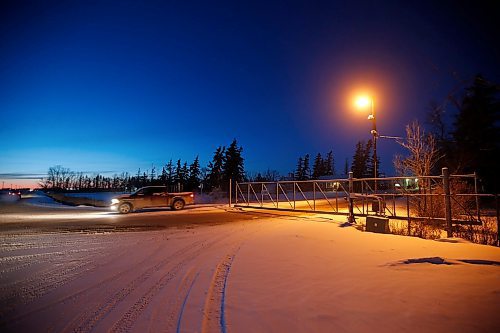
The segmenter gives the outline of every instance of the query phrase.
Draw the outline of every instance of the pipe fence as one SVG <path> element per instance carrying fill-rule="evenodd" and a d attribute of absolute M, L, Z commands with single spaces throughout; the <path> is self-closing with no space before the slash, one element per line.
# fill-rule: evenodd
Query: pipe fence
<path fill-rule="evenodd" d="M 443 168 L 440 176 L 409 177 L 354 178 L 350 172 L 348 179 L 308 180 L 304 181 L 248 182 L 236 183 L 231 193 L 230 201 L 234 206 L 276 210 L 284 210 L 345 215 L 348 222 L 355 223 L 358 217 L 377 216 L 388 218 L 391 222 L 391 231 L 400 234 L 414 235 L 429 238 L 438 238 L 440 230 L 445 230 L 447 237 L 460 236 L 476 242 L 499 246 L 499 199 L 497 194 L 482 194 L 478 192 L 478 182 L 475 174 L 463 175 L 450 175 L 447 168 Z M 377 183 L 377 192 L 373 189 Z"/>

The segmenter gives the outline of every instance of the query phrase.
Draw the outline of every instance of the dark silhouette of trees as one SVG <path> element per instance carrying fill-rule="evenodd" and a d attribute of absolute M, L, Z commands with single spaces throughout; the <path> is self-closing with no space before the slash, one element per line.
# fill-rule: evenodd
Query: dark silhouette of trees
<path fill-rule="evenodd" d="M 318 153 L 314 159 L 312 177 L 313 179 L 317 179 L 322 175 L 325 173 L 324 167 L 325 169 L 325 164 L 323 159 L 320 153 Z"/>
<path fill-rule="evenodd" d="M 347 177 L 349 173 L 349 162 L 348 158 L 345 159 L 344 168 L 344 175 Z"/>
<path fill-rule="evenodd" d="M 311 174 L 310 165 L 310 156 L 311 155 L 307 154 L 304 156 L 303 163 L 303 169 L 302 173 L 304 178 L 303 180 L 307 180 L 310 179 Z"/>
<path fill-rule="evenodd" d="M 468 174 L 476 172 L 479 177 L 483 191 L 497 194 L 500 190 L 499 178 L 496 171 L 497 167 L 496 158 L 500 152 L 500 85 L 490 82 L 478 74 L 470 83 L 470 85 L 460 90 L 456 89 L 447 96 L 447 101 L 440 105 L 436 103 L 431 104 L 428 120 L 436 137 L 439 154 L 443 158 L 436 164 L 434 172 L 440 172 L 439 168 L 447 166 L 453 174 Z M 446 112 L 452 113 L 452 120 L 445 118 Z M 455 107 L 454 111 L 447 108 L 449 102 Z"/>
<path fill-rule="evenodd" d="M 318 179 L 323 176 L 332 176 L 335 174 L 334 165 L 334 161 L 333 152 L 329 151 L 327 154 L 326 158 L 322 158 L 321 154 L 319 153 L 316 155 L 313 166 L 312 179 Z"/>
<path fill-rule="evenodd" d="M 224 185 L 228 184 L 230 180 L 238 182 L 241 182 L 245 180 L 244 161 L 242 155 L 243 147 L 238 147 L 237 140 L 234 138 L 232 142 L 229 146 L 225 151 L 224 163 L 223 165 L 222 172 Z"/>
<path fill-rule="evenodd" d="M 319 176 L 326 175 L 335 175 L 334 158 L 333 153 L 334 152 L 330 150 L 327 154 L 326 160 L 323 161 L 323 174 Z"/>
<path fill-rule="evenodd" d="M 264 172 L 258 172 L 255 176 L 247 175 L 248 181 L 255 182 L 274 182 L 279 181 L 281 177 L 278 171 L 269 169 L 268 169 Z"/>
<path fill-rule="evenodd" d="M 47 178 L 43 179 L 40 185 L 44 188 L 62 189 L 67 188 L 72 181 L 76 178 L 76 174 L 69 169 L 70 168 L 65 168 L 60 165 L 57 165 L 49 168 L 47 174 Z"/>
<path fill-rule="evenodd" d="M 303 180 L 305 179 L 304 170 L 304 162 L 302 157 L 299 157 L 297 164 L 296 170 L 294 174 L 295 181 L 296 180 Z"/>
<path fill-rule="evenodd" d="M 329 151 L 326 156 L 326 158 L 322 157 L 321 153 L 318 153 L 315 157 L 313 163 L 312 172 L 310 166 L 310 155 L 308 154 L 302 157 L 299 157 L 296 168 L 293 174 L 295 180 L 299 180 L 318 179 L 323 176 L 333 176 L 335 173 L 333 152 Z"/>
<path fill-rule="evenodd" d="M 239 146 L 235 138 L 227 149 L 223 145 L 217 148 L 212 159 L 207 168 L 201 168 L 199 156 L 196 156 L 192 163 L 184 162 L 179 158 L 175 164 L 171 160 L 161 168 L 161 173 L 157 171 L 156 166 L 152 165 L 150 170 L 143 171 L 139 168 L 134 176 L 124 173 L 108 177 L 98 173 L 91 175 L 81 173 L 76 173 L 59 165 L 49 168 L 46 178 L 41 179 L 40 184 L 44 189 L 59 190 L 109 190 L 130 191 L 141 187 L 153 185 L 162 185 L 167 186 L 169 191 L 194 191 L 202 188 L 199 186 L 203 183 L 205 192 L 217 189 L 226 191 L 230 180 L 240 182 L 245 181 L 246 177 L 244 167 L 243 148 Z M 268 170 L 264 177 L 270 180 L 276 180 L 279 176 L 278 172 Z"/>
<path fill-rule="evenodd" d="M 351 170 L 353 173 L 353 177 L 358 178 L 369 178 L 374 176 L 373 171 L 373 160 L 371 150 L 372 152 L 372 141 L 368 139 L 368 142 L 360 141 L 357 142 L 351 166 Z"/>
<path fill-rule="evenodd" d="M 309 154 L 307 154 L 303 157 L 299 157 L 296 170 L 294 174 L 295 181 L 296 180 L 300 180 L 298 181 L 307 180 L 310 178 L 310 172 L 311 174 L 310 167 L 310 158 Z"/>
<path fill-rule="evenodd" d="M 170 159 L 165 168 L 166 170 L 166 186 L 171 187 L 174 185 L 174 168 L 172 159 Z"/>
<path fill-rule="evenodd" d="M 500 88 L 483 79 L 481 76 L 477 76 L 474 81 L 472 86 L 466 89 L 465 94 L 461 102 L 458 113 L 453 124 L 452 138 L 455 144 L 455 156 L 457 164 L 457 171 L 465 173 L 470 173 L 477 172 L 482 181 L 485 191 L 496 193 L 500 190 L 497 174 L 497 165 L 495 157 L 499 156 L 500 150 Z"/>
<path fill-rule="evenodd" d="M 219 146 L 214 153 L 212 160 L 208 165 L 208 172 L 206 180 L 206 190 L 210 191 L 216 188 L 220 188 L 222 184 L 222 180 L 223 168 L 225 161 L 225 147 Z"/>
<path fill-rule="evenodd" d="M 197 155 L 196 157 L 189 167 L 188 179 L 187 183 L 186 190 L 191 191 L 192 191 L 198 188 L 200 184 L 200 177 L 201 173 L 200 168 L 199 158 Z"/>

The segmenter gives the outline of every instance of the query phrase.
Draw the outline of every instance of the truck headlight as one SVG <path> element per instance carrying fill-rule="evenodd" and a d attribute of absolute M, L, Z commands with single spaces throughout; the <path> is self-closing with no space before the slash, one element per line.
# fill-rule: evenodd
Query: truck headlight
<path fill-rule="evenodd" d="M 118 204 L 119 202 L 119 200 L 115 198 L 114 197 L 111 201 L 112 204 Z"/>

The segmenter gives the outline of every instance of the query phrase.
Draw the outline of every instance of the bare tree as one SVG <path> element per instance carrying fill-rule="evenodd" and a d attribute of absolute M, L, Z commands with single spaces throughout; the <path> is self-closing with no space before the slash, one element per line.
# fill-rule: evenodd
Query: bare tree
<path fill-rule="evenodd" d="M 395 156 L 394 165 L 396 170 L 400 175 L 420 177 L 430 175 L 434 166 L 440 158 L 436 142 L 435 136 L 425 131 L 416 119 L 412 123 L 406 126 L 406 138 L 401 140 L 396 141 L 408 151 L 408 156 L 404 157 L 400 155 Z M 421 216 L 436 217 L 443 213 L 438 210 L 433 208 L 435 204 L 431 195 L 427 196 L 432 192 L 431 184 L 420 179 L 418 186 L 418 192 L 424 196 L 411 197 L 411 203 L 412 209 L 417 216 Z M 423 236 L 423 232 L 429 229 L 422 224 L 418 224 L 419 228 L 413 232 L 419 236 Z M 430 228 L 435 232 L 436 228 Z"/>
<path fill-rule="evenodd" d="M 401 155 L 397 155 L 394 161 L 394 165 L 397 172 L 402 175 L 426 176 L 430 174 L 435 165 L 440 158 L 434 135 L 425 132 L 417 120 L 414 120 L 411 124 L 406 126 L 406 138 L 403 140 L 398 140 L 396 141 L 410 153 L 407 157 L 402 157 Z"/>

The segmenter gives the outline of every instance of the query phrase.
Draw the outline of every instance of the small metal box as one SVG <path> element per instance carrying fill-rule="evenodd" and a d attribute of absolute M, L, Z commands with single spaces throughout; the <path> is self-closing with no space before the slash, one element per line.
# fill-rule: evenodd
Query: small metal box
<path fill-rule="evenodd" d="M 367 216 L 366 219 L 366 231 L 370 232 L 383 233 L 389 233 L 389 219 L 387 218 L 371 216 Z"/>

